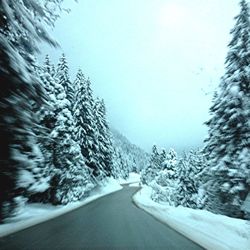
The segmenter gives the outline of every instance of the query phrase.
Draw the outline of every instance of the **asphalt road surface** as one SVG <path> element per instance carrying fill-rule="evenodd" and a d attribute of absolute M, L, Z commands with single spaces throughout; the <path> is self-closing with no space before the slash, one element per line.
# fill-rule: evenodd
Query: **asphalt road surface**
<path fill-rule="evenodd" d="M 101 198 L 71 212 L 51 220 L 10 235 L 0 239 L 0 250 L 8 249 L 12 250 L 21 249 L 31 250 L 48 249 L 80 249 L 105 249 L 109 250 L 116 249 L 167 249 L 172 250 L 177 249 L 181 250 L 196 249 L 204 249 L 199 246 L 167 226 L 158 221 L 148 214 L 135 206 L 132 202 L 132 196 L 139 188 L 126 186 L 120 191 Z"/>

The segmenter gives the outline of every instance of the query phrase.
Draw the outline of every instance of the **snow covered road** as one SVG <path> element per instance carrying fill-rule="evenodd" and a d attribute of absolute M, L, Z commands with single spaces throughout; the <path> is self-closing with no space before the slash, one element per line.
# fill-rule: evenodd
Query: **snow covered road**
<path fill-rule="evenodd" d="M 97 249 L 172 249 L 203 249 L 172 229 L 162 224 L 142 210 L 136 207 L 132 202 L 132 195 L 139 189 L 136 187 L 130 187 L 126 186 L 120 191 L 106 196 L 92 202 L 80 208 L 51 220 L 32 227 L 0 239 L 0 250 L 11 249 Z"/>

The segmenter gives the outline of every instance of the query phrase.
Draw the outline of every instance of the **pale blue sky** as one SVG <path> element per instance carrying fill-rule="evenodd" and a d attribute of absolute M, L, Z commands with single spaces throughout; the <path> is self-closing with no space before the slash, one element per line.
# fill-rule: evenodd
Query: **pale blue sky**
<path fill-rule="evenodd" d="M 208 119 L 208 111 L 211 104 L 211 93 L 218 84 L 220 78 L 223 73 L 224 61 L 227 50 L 227 44 L 230 38 L 229 33 L 234 24 L 233 17 L 238 13 L 238 0 L 92 0 L 79 0 L 78 3 L 68 0 L 67 3 L 71 10 L 70 14 L 63 14 L 52 33 L 61 45 L 61 49 L 55 50 L 45 47 L 42 54 L 49 53 L 55 60 L 64 50 L 70 64 L 72 77 L 80 66 L 93 83 L 93 89 L 97 95 L 104 98 L 107 106 L 110 124 L 118 129 L 133 142 L 149 151 L 154 143 L 166 148 L 173 147 L 179 151 L 202 145 L 207 129 L 202 123 Z"/>

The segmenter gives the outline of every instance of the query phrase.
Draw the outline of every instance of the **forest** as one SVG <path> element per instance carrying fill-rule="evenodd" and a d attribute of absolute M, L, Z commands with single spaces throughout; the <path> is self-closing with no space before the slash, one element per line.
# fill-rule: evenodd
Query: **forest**
<path fill-rule="evenodd" d="M 0 5 L 0 139 L 0 223 L 4 224 L 8 219 L 14 217 L 21 206 L 31 203 L 49 204 L 54 206 L 63 205 L 83 200 L 89 196 L 91 192 L 99 187 L 109 178 L 117 180 L 128 179 L 131 171 L 140 175 L 140 187 L 151 187 L 150 199 L 157 203 L 175 207 L 185 207 L 197 210 L 206 210 L 213 213 L 246 220 L 250 218 L 250 209 L 243 206 L 250 195 L 250 17 L 249 5 L 246 0 L 240 0 L 240 12 L 235 18 L 235 23 L 230 33 L 231 40 L 228 45 L 224 72 L 213 96 L 209 120 L 205 121 L 208 132 L 201 147 L 177 154 L 174 148 L 168 150 L 152 144 L 152 152 L 148 153 L 132 143 L 108 121 L 106 104 L 104 99 L 95 95 L 88 73 L 80 68 L 73 78 L 69 72 L 71 67 L 67 59 L 67 55 L 62 54 L 57 63 L 47 55 L 42 63 L 36 58 L 40 51 L 39 43 L 44 42 L 56 49 L 59 45 L 50 35 L 46 27 L 53 27 L 63 11 L 62 0 L 48 0 L 44 1 L 28 0 L 1 0 Z"/>

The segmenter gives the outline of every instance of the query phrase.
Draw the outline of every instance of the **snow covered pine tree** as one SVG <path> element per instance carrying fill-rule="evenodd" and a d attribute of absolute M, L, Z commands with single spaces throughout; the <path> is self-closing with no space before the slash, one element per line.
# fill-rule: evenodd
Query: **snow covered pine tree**
<path fill-rule="evenodd" d="M 49 9 L 52 5 L 48 5 L 41 1 L 30 0 L 28 1 L 2 0 L 0 3 L 0 80 L 1 84 L 0 89 L 0 178 L 0 223 L 14 212 L 16 206 L 15 201 L 17 197 L 23 193 L 23 182 L 19 183 L 20 175 L 34 164 L 33 153 L 35 149 L 30 146 L 36 142 L 32 129 L 35 121 L 32 115 L 31 100 L 35 102 L 41 102 L 43 98 L 42 92 L 37 79 L 33 73 L 33 56 L 38 50 L 37 43 L 42 40 L 54 45 L 57 45 L 49 36 L 45 28 L 46 24 L 52 26 L 58 15 L 58 7 L 62 1 L 58 0 L 50 0 L 46 2 L 53 3 L 53 10 Z"/>
<path fill-rule="evenodd" d="M 106 110 L 104 100 L 100 100 L 98 98 L 95 102 L 94 107 L 94 114 L 97 130 L 98 149 L 98 153 L 99 159 L 98 161 L 104 170 L 106 175 L 109 176 L 111 175 L 112 163 L 112 155 L 113 149 L 110 132 L 106 117 Z"/>
<path fill-rule="evenodd" d="M 229 50 L 226 59 L 226 67 L 225 74 L 222 79 L 210 110 L 211 118 L 207 123 L 209 129 L 209 133 L 208 137 L 205 141 L 206 145 L 204 151 L 209 161 L 209 166 L 206 172 L 207 176 L 206 180 L 207 198 L 207 208 L 215 212 L 225 214 L 229 216 L 237 217 L 241 216 L 240 207 L 250 189 L 250 94 L 250 32 L 249 9 L 246 0 L 240 0 L 240 11 L 239 15 L 235 17 L 236 23 L 234 27 L 231 31 L 232 39 L 228 46 Z"/>
<path fill-rule="evenodd" d="M 65 57 L 60 60 L 58 67 L 54 76 L 50 75 L 52 67 L 44 66 L 46 79 L 42 78 L 49 95 L 48 97 L 49 107 L 47 105 L 43 107 L 42 106 L 40 119 L 43 125 L 47 127 L 48 131 L 49 143 L 43 140 L 42 147 L 48 149 L 49 153 L 49 162 L 47 162 L 51 177 L 49 192 L 49 201 L 53 204 L 66 204 L 69 202 L 80 200 L 93 186 L 91 179 L 91 170 L 86 166 L 84 157 L 82 156 L 80 146 L 75 140 L 74 135 L 76 123 L 72 114 L 72 107 L 74 106 L 73 99 L 69 100 L 70 96 L 66 94 L 66 89 L 70 91 L 70 87 L 66 87 L 71 84 L 68 75 L 68 69 Z"/>
<path fill-rule="evenodd" d="M 156 145 L 153 145 L 152 150 L 151 157 L 150 155 L 149 165 L 142 171 L 141 178 L 142 183 L 147 184 L 148 184 L 155 179 L 158 173 L 161 169 L 162 168 L 161 164 L 163 163 L 162 160 L 163 160 L 162 157 L 164 155 L 159 153 Z"/>
<path fill-rule="evenodd" d="M 165 149 L 162 149 L 162 151 L 160 155 L 161 168 L 157 171 L 157 174 L 154 181 L 152 181 L 151 185 L 153 189 L 153 191 L 151 197 L 154 200 L 158 202 L 162 201 L 166 202 L 170 205 L 175 205 L 175 199 L 174 194 L 175 196 L 176 182 L 176 177 L 177 179 L 176 172 L 177 158 L 177 154 L 173 149 L 169 149 L 169 153 L 166 153 Z"/>
<path fill-rule="evenodd" d="M 75 115 L 76 127 L 76 139 L 80 146 L 82 154 L 85 157 L 87 166 L 92 169 L 95 177 L 99 177 L 102 179 L 104 175 L 103 172 L 104 170 L 98 161 L 99 146 L 98 143 L 98 131 L 95 119 L 94 108 L 94 103 L 93 92 L 91 88 L 91 84 L 90 80 L 85 78 L 81 70 L 79 70 L 77 74 L 76 79 L 74 85 L 76 89 L 76 101 L 74 105 L 73 112 L 74 117 Z"/>
<path fill-rule="evenodd" d="M 64 53 L 62 56 L 59 60 L 58 66 L 56 72 L 56 76 L 55 76 L 61 85 L 63 86 L 66 93 L 67 99 L 69 100 L 70 104 L 70 109 L 72 112 L 74 101 L 75 103 L 75 91 L 73 85 L 70 80 L 69 73 L 69 69 L 68 64 Z"/>
<path fill-rule="evenodd" d="M 176 167 L 176 179 L 175 202 L 176 207 L 180 205 L 187 207 L 195 209 L 196 208 L 201 208 L 202 206 L 201 202 L 203 197 L 199 196 L 201 184 L 200 178 L 201 180 L 200 174 L 204 167 L 205 167 L 205 163 L 204 159 L 203 154 L 198 151 L 191 151 L 187 154 L 185 154 L 184 158 L 180 159 Z"/>

